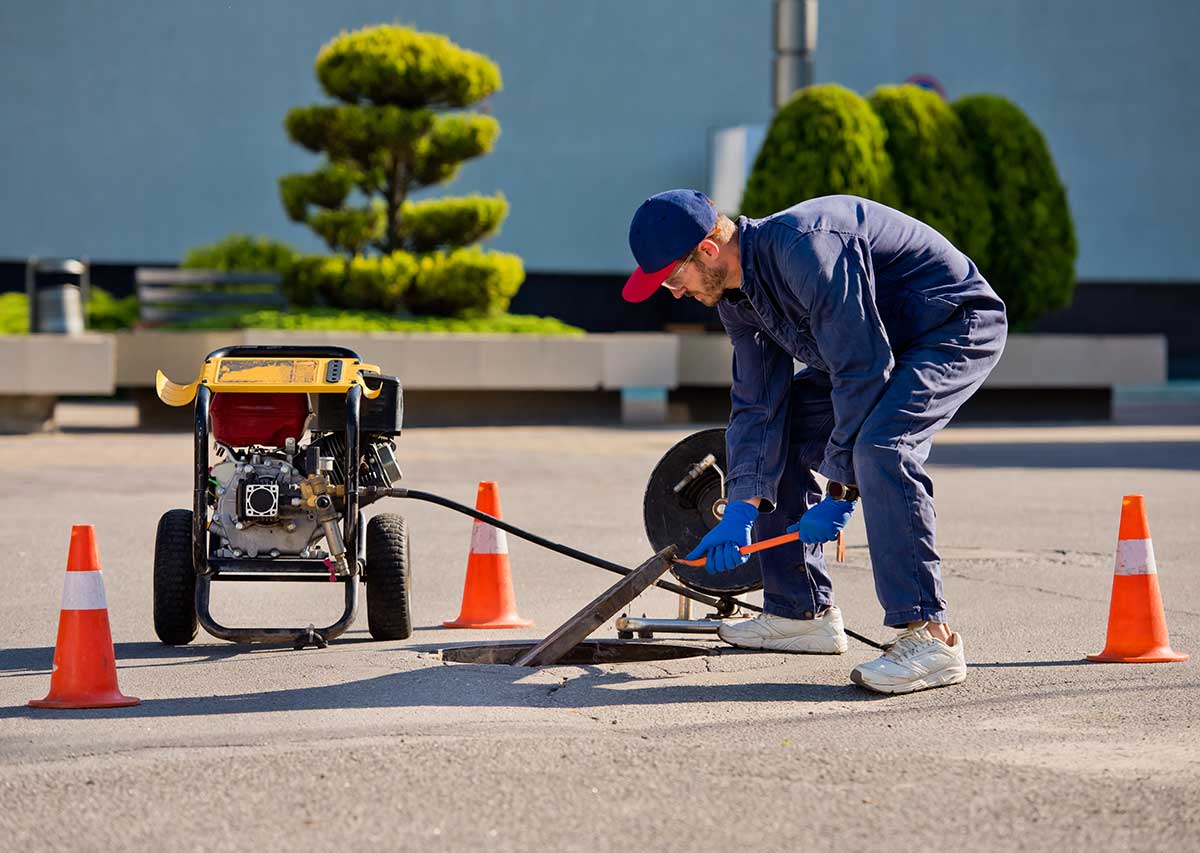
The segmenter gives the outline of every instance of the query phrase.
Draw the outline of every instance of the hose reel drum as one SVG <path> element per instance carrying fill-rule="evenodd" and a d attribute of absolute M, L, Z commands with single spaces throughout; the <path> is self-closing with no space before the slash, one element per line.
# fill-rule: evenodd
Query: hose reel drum
<path fill-rule="evenodd" d="M 676 544 L 680 554 L 686 554 L 712 529 L 720 522 L 727 502 L 725 490 L 726 460 L 725 428 L 713 428 L 694 433 L 670 448 L 652 471 L 645 491 L 643 509 L 646 534 L 655 552 Z M 741 615 L 734 596 L 762 589 L 762 580 L 758 555 L 753 555 L 744 563 L 728 572 L 709 574 L 704 567 L 672 563 L 670 570 L 684 587 L 719 598 L 717 609 L 708 619 L 691 620 L 690 602 L 681 596 L 679 619 L 673 620 L 621 617 L 617 623 L 619 637 L 653 636 L 653 632 L 714 633 L 721 619 Z"/>

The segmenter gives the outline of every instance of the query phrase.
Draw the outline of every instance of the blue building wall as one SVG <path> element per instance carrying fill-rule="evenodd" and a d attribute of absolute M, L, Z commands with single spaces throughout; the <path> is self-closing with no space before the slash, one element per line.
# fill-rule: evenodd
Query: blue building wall
<path fill-rule="evenodd" d="M 441 33 L 498 61 L 506 86 L 490 103 L 504 130 L 494 155 L 469 164 L 445 192 L 505 192 L 513 211 L 495 246 L 522 254 L 531 271 L 618 272 L 630 266 L 625 237 L 628 216 L 645 195 L 666 187 L 706 184 L 709 132 L 716 127 L 770 120 L 771 0 L 607 0 L 437 0 L 339 0 L 244 0 L 237 2 L 31 0 L 0 4 L 0 74 L 5 98 L 0 117 L 0 259 L 36 254 L 84 254 L 107 261 L 172 261 L 189 247 L 237 231 L 268 234 L 316 250 L 308 231 L 287 221 L 278 202 L 275 180 L 283 173 L 311 168 L 316 159 L 288 142 L 281 125 L 288 107 L 325 100 L 311 71 L 317 49 L 340 30 L 393 20 Z M 1018 101 L 1044 129 L 1069 190 L 1082 246 L 1078 274 L 1085 279 L 1200 280 L 1200 259 L 1192 249 L 1200 150 L 1199 60 L 1192 43 L 1200 29 L 1200 8 L 1184 2 L 1121 3 L 1114 0 L 1007 0 L 999 2 L 824 0 L 821 7 L 817 76 L 861 91 L 923 71 L 938 76 L 952 95 L 992 90 Z"/>

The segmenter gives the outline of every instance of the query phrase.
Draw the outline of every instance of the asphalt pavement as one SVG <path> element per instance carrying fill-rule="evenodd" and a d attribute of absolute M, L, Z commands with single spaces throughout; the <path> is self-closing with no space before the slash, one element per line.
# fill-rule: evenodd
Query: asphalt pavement
<path fill-rule="evenodd" d="M 188 647 L 165 648 L 152 632 L 151 572 L 156 521 L 165 510 L 189 505 L 190 436 L 136 432 L 128 406 L 67 404 L 60 434 L 0 438 L 0 847 L 6 850 L 238 850 L 371 845 L 381 849 L 725 850 L 730 849 L 1200 850 L 1200 693 L 1195 660 L 1173 665 L 1100 665 L 1083 661 L 1103 646 L 1122 494 L 1145 493 L 1172 645 L 1200 655 L 1200 426 L 952 427 L 941 436 L 931 458 L 951 625 L 964 639 L 970 670 L 965 685 L 903 697 L 875 697 L 848 682 L 850 668 L 878 653 L 859 642 L 837 657 L 738 652 L 701 639 L 713 654 L 650 663 L 562 666 L 533 670 L 444 662 L 437 650 L 462 643 L 542 637 L 618 578 L 508 537 L 518 607 L 536 626 L 522 631 L 451 631 L 439 626 L 458 614 L 472 521 L 433 505 L 403 502 L 371 508 L 404 513 L 412 532 L 415 634 L 405 642 L 371 642 L 364 617 L 327 649 L 232 645 L 202 634 Z M 405 484 L 471 504 L 479 480 L 498 481 L 506 520 L 632 567 L 651 555 L 642 526 L 641 496 L 654 463 L 691 427 L 409 429 L 398 442 Z M 122 691 L 143 699 L 138 707 L 98 711 L 42 711 L 24 705 L 48 690 L 70 527 L 81 522 L 96 525 Z M 341 613 L 341 594 L 323 585 L 224 584 L 214 591 L 214 616 L 227 624 L 323 624 Z M 848 528 L 848 561 L 835 569 L 836 594 L 848 627 L 882 641 L 890 636 L 875 600 L 861 517 Z M 674 617 L 676 597 L 651 589 L 630 612 Z"/>

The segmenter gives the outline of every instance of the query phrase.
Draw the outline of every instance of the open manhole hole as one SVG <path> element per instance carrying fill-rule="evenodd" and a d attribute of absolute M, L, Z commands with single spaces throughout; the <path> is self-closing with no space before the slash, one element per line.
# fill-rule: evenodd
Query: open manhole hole
<path fill-rule="evenodd" d="M 558 660 L 556 664 L 586 664 L 648 662 L 709 655 L 713 650 L 700 646 L 616 640 L 588 640 L 581 643 Z M 536 645 L 530 642 L 498 642 L 486 644 L 450 647 L 439 650 L 442 660 L 457 663 L 490 664 L 512 664 Z"/>

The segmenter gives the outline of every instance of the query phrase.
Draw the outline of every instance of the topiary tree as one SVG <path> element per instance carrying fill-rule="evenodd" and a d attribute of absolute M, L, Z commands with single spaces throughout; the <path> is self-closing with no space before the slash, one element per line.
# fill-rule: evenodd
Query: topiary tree
<path fill-rule="evenodd" d="M 496 234 L 509 209 L 503 195 L 409 201 L 411 193 L 453 180 L 463 162 L 490 152 L 499 133 L 498 121 L 486 114 L 460 111 L 485 99 L 501 87 L 499 68 L 484 55 L 461 48 L 445 37 L 386 24 L 339 35 L 320 50 L 314 67 L 321 86 L 338 104 L 301 107 L 290 110 L 284 124 L 291 140 L 327 159 L 312 173 L 285 175 L 279 182 L 282 203 L 290 219 L 307 224 L 334 251 L 345 255 L 343 287 L 338 287 L 333 267 L 313 257 L 297 263 L 286 282 L 289 297 L 302 303 L 321 295 L 335 304 L 391 310 L 403 306 L 405 293 L 427 293 L 438 285 L 419 281 L 428 264 L 410 254 L 454 250 Z M 477 251 L 470 255 L 471 283 L 454 281 L 455 296 L 442 300 L 421 297 L 422 306 L 454 305 L 456 314 L 496 313 L 505 309 L 524 277 L 519 258 L 501 253 Z M 361 257 L 372 251 L 383 254 L 383 260 Z"/>
<path fill-rule="evenodd" d="M 885 126 L 887 133 L 886 147 L 893 165 L 899 208 L 936 229 L 970 257 L 982 271 L 989 266 L 993 227 L 988 195 L 974 148 L 967 139 L 963 124 L 951 106 L 937 93 L 912 85 L 892 85 L 878 87 L 869 97 L 870 104 Z"/>
<path fill-rule="evenodd" d="M 886 131 L 866 100 L 856 93 L 839 85 L 823 84 L 802 89 L 776 113 L 753 165 L 742 200 L 742 213 L 752 217 L 765 216 L 809 198 L 832 194 L 854 194 L 889 204 L 895 204 L 892 165 L 885 147 Z"/>
<path fill-rule="evenodd" d="M 1072 299 L 1077 243 L 1066 194 L 1043 135 L 1018 106 L 1004 98 L 992 95 L 971 95 L 957 100 L 953 106 L 976 153 L 989 193 L 993 225 L 993 249 L 987 267 L 980 265 L 984 275 L 1005 301 L 1010 324 L 1017 330 L 1026 328 L 1045 312 L 1068 306 Z"/>

